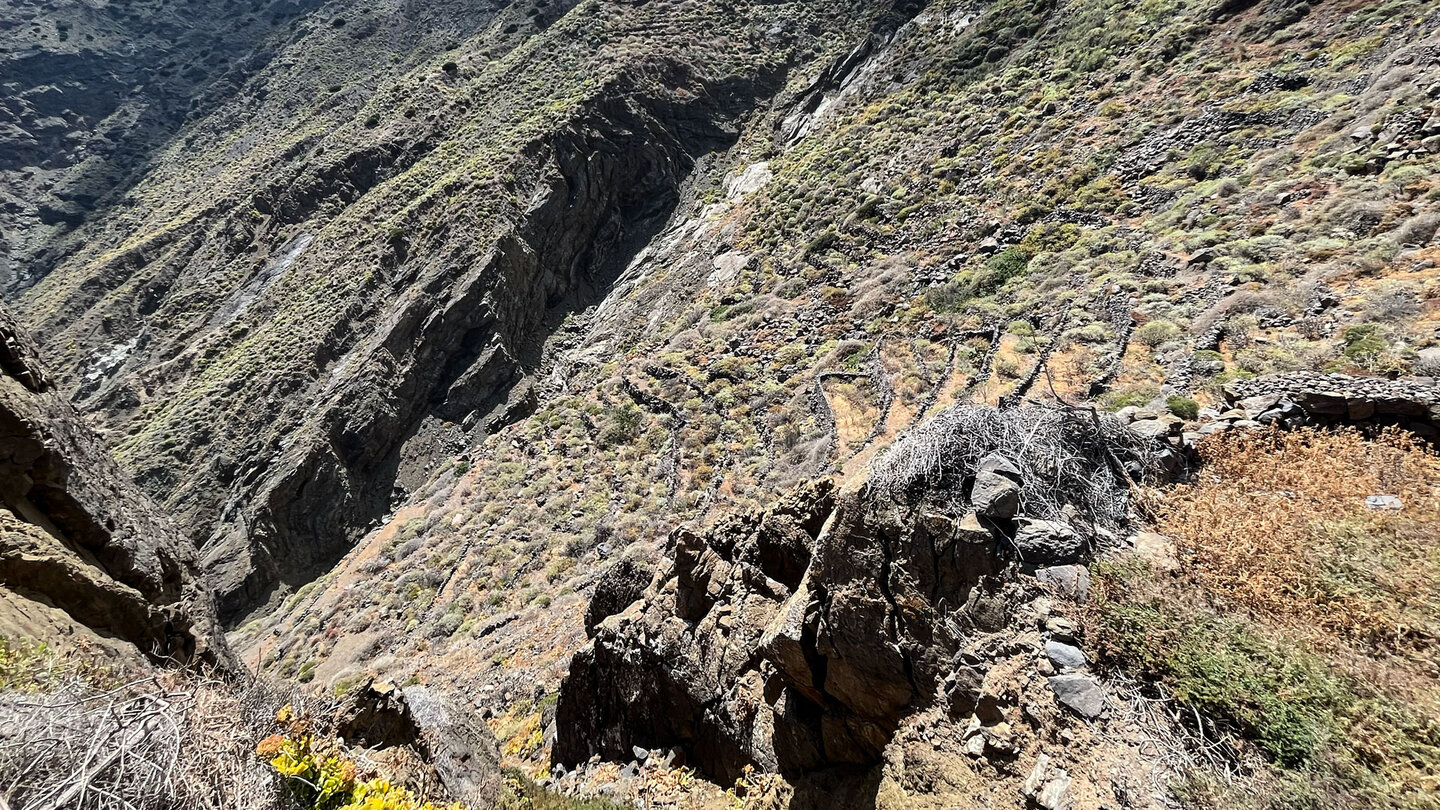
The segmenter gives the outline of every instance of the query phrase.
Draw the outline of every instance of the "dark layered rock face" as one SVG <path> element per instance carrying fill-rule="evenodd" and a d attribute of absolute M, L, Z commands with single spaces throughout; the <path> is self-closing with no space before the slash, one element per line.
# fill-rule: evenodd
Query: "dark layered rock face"
<path fill-rule="evenodd" d="M 530 202 L 524 218 L 506 231 L 485 255 L 467 260 L 453 253 L 429 260 L 426 275 L 390 304 L 385 319 L 366 325 L 378 331 L 353 350 L 343 371 L 318 391 L 317 418 L 253 483 L 246 482 L 219 511 L 225 519 L 244 512 L 246 519 L 226 526 L 208 542 L 204 558 L 219 591 L 222 616 L 234 618 L 272 598 L 278 587 L 296 588 L 332 567 L 366 528 L 390 506 L 397 486 L 406 491 L 423 479 L 424 468 L 435 443 L 462 444 L 526 412 L 531 372 L 539 367 L 541 346 L 566 315 L 599 301 L 630 256 L 658 230 L 678 200 L 679 189 L 698 157 L 725 146 L 734 135 L 728 123 L 751 103 L 760 88 L 747 83 L 704 87 L 680 66 L 666 66 L 665 84 L 696 88 L 697 102 L 649 97 L 626 78 L 604 95 L 607 99 L 553 137 L 530 145 L 523 166 Z"/>
<path fill-rule="evenodd" d="M 956 717 L 999 712 L 981 693 L 986 674 L 977 651 L 999 649 L 1014 638 L 1017 610 L 1047 583 L 1073 597 L 1089 579 L 1079 564 L 1127 523 L 1128 466 L 1154 471 L 1153 456 L 1112 418 L 1059 410 L 959 408 L 943 413 L 876 463 L 865 483 L 838 493 L 828 481 L 795 490 L 763 513 L 731 516 L 703 533 L 681 528 L 672 533 L 665 566 L 638 600 L 592 627 L 590 641 L 574 657 L 557 707 L 555 760 L 568 767 L 596 756 L 627 761 L 635 750 L 681 746 L 700 770 L 724 784 L 750 767 L 791 777 L 842 766 L 875 765 L 906 718 L 938 706 Z M 973 510 L 993 505 L 991 476 L 1002 476 L 1018 490 L 1005 520 L 976 514 Z"/>
<path fill-rule="evenodd" d="M 127 658 L 141 655 L 153 661 L 231 666 L 232 662 L 216 620 L 212 597 L 200 584 L 197 555 L 192 544 L 117 467 L 101 442 L 54 387 L 40 365 L 35 345 L 4 308 L 0 308 L 0 533 L 0 636 L 37 639 L 65 648 L 83 640 Z"/>
<path fill-rule="evenodd" d="M 80 409 L 106 428 L 126 469 L 199 541 L 224 621 L 238 623 L 332 568 L 359 538 L 433 475 L 437 459 L 451 459 L 536 407 L 548 343 L 568 317 L 604 301 L 618 275 L 668 220 L 698 162 L 733 145 L 744 119 L 777 93 L 790 66 L 758 51 L 737 71 L 704 48 L 598 60 L 593 40 L 604 20 L 645 30 L 666 12 L 622 3 L 575 9 L 573 3 L 435 3 L 418 23 L 405 2 L 377 9 L 351 2 L 303 19 L 292 42 L 215 113 L 193 124 L 166 152 L 119 223 L 28 291 L 25 315 L 65 373 L 61 381 Z M 299 98 L 293 75 L 304 70 L 306 86 L 328 85 L 323 98 Z M 238 128 L 246 134 L 230 153 L 218 148 Z"/>
<path fill-rule="evenodd" d="M 763 515 L 730 518 L 702 535 L 681 529 L 672 534 L 673 567 L 660 573 L 640 601 L 598 625 L 591 642 L 575 656 L 558 705 L 556 761 L 572 765 L 593 755 L 626 760 L 633 747 L 684 746 L 697 766 L 723 783 L 738 778 L 746 765 L 792 775 L 838 765 L 874 764 L 904 717 L 935 700 L 966 630 L 994 621 L 986 585 L 1005 565 L 994 542 L 968 542 L 946 521 L 924 521 L 911 511 L 876 509 L 866 489 L 837 496 L 829 483 L 817 483 L 795 492 Z"/>

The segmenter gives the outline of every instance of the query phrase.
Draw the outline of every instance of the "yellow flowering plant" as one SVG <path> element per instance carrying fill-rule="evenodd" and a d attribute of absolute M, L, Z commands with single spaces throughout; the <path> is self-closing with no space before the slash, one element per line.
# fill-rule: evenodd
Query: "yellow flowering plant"
<path fill-rule="evenodd" d="M 410 791 L 383 778 L 359 779 L 357 764 L 340 753 L 319 750 L 307 722 L 298 718 L 288 704 L 277 713 L 277 720 L 287 732 L 268 736 L 257 745 L 256 753 L 281 775 L 301 806 L 313 810 L 467 810 L 460 804 L 441 807 L 419 799 Z"/>

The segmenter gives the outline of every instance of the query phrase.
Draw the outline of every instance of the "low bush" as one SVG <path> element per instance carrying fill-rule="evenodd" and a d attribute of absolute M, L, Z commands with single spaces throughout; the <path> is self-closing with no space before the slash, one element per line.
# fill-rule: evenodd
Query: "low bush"
<path fill-rule="evenodd" d="M 1135 555 L 1105 559 L 1094 565 L 1095 596 L 1087 611 L 1087 632 L 1102 662 L 1156 681 L 1181 705 L 1252 741 L 1272 762 L 1241 784 L 1226 785 L 1195 773 L 1174 786 L 1183 807 L 1240 808 L 1365 806 L 1432 809 L 1434 776 L 1440 769 L 1440 687 L 1429 672 L 1440 636 L 1440 561 L 1434 542 L 1434 526 L 1440 525 L 1440 456 L 1393 430 L 1368 438 L 1356 430 L 1222 433 L 1199 444 L 1202 468 L 1191 483 L 1144 497 L 1160 531 L 1174 540 L 1178 565 L 1163 576 Z M 1371 511 L 1364 498 L 1376 494 L 1395 495 L 1402 509 Z"/>
<path fill-rule="evenodd" d="M 1440 458 L 1401 432 L 1387 432 L 1372 442 L 1356 431 L 1304 431 L 1247 433 L 1210 438 L 1198 450 L 1211 475 L 1172 492 L 1159 514 L 1159 530 L 1174 536 L 1193 560 L 1195 577 L 1202 585 L 1241 606 L 1307 628 L 1375 644 L 1408 646 L 1440 637 L 1440 597 L 1433 583 L 1440 581 L 1440 559 L 1425 539 L 1440 521 Z M 1405 507 L 1397 512 L 1367 510 L 1364 498 L 1377 494 L 1396 495 Z"/>
<path fill-rule="evenodd" d="M 1196 400 L 1181 396 L 1171 396 L 1166 399 L 1167 408 L 1175 415 L 1183 419 L 1192 421 L 1198 418 L 1200 407 Z"/>
<path fill-rule="evenodd" d="M 307 810 L 440 810 L 434 803 L 420 800 L 412 792 L 381 777 L 360 778 L 357 764 L 330 744 L 317 743 L 303 720 L 298 720 L 290 706 L 281 708 L 277 718 L 287 730 L 263 739 L 256 748 L 256 754 L 267 762 L 279 774 L 296 805 Z M 466 810 L 462 804 L 447 805 L 448 810 Z"/>
<path fill-rule="evenodd" d="M 1137 384 L 1118 388 L 1107 392 L 1100 397 L 1100 404 L 1103 409 L 1114 411 L 1131 406 L 1138 407 L 1143 407 L 1160 395 L 1158 387 L 1146 384 Z"/>
<path fill-rule="evenodd" d="M 1185 615 L 1179 608 L 1158 598 L 1141 602 L 1120 601 L 1102 610 L 1096 641 L 1106 657 L 1125 663 L 1132 672 L 1166 683 L 1177 699 L 1215 717 L 1233 722 L 1281 765 L 1298 766 L 1309 762 L 1333 726 L 1335 713 L 1351 704 L 1350 695 L 1317 657 L 1297 647 L 1270 642 L 1240 621 L 1205 615 Z"/>
<path fill-rule="evenodd" d="M 1361 324 L 1345 329 L 1342 334 L 1343 352 L 1344 356 L 1351 361 L 1362 365 L 1374 360 L 1389 351 L 1389 345 L 1376 324 Z"/>
<path fill-rule="evenodd" d="M 1182 330 L 1175 324 L 1165 320 L 1153 320 L 1136 329 L 1131 339 L 1135 342 L 1152 349 L 1179 338 Z"/>

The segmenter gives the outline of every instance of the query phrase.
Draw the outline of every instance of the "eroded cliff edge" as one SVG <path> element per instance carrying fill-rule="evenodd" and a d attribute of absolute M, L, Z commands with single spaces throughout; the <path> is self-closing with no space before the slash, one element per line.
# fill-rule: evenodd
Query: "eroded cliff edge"
<path fill-rule="evenodd" d="M 1129 493 L 1132 480 L 1152 480 L 1179 461 L 1166 441 L 1150 442 L 1109 417 L 1067 410 L 960 408 L 945 413 L 879 460 L 865 482 L 838 492 L 828 481 L 803 486 L 760 514 L 736 514 L 703 533 L 680 528 L 672 534 L 666 562 L 641 593 L 634 590 L 639 578 L 601 580 L 594 605 L 627 605 L 592 626 L 592 640 L 574 656 L 558 702 L 555 759 L 569 767 L 595 756 L 624 761 L 638 749 L 680 747 L 697 769 L 728 785 L 753 770 L 797 777 L 839 767 L 877 765 L 904 725 L 928 711 L 961 729 L 971 717 L 989 727 L 1042 728 L 1067 701 L 1066 690 L 1098 689 L 1092 681 L 1051 678 L 1057 708 L 1036 708 L 1011 688 L 1013 661 L 1029 653 L 1024 638 L 1045 627 L 1044 581 L 1072 594 L 1088 581 L 1081 564 L 1130 526 Z M 1014 759 L 1018 745 L 990 752 L 997 759 Z"/>
<path fill-rule="evenodd" d="M 68 649 L 80 647 L 99 657 L 160 662 L 230 666 L 233 662 L 217 623 L 212 596 L 200 582 L 197 553 L 191 541 L 122 473 L 105 448 L 53 384 L 41 364 L 35 344 L 4 307 L 0 310 L 0 502 L 0 637 L 32 639 Z"/>

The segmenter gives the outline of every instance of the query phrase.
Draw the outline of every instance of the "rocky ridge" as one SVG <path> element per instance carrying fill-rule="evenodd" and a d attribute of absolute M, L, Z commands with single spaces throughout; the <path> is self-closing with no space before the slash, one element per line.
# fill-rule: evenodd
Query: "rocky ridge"
<path fill-rule="evenodd" d="M 1370 12 L 1323 4 L 1283 24 L 1277 3 L 1210 15 L 1209 7 L 1150 11 L 998 4 L 979 16 L 963 4 L 932 3 L 898 28 L 879 27 L 862 58 L 806 66 L 725 155 L 700 162 L 671 218 L 597 306 L 571 316 L 552 337 L 531 414 L 446 458 L 400 508 L 311 590 L 281 607 L 272 671 L 331 681 L 361 670 L 461 682 L 524 757 L 544 757 L 543 727 L 571 651 L 585 642 L 587 603 L 605 568 L 622 558 L 657 564 L 675 520 L 761 510 L 798 479 L 855 475 L 898 434 L 951 403 L 1095 402 L 1103 410 L 1143 405 L 1180 462 L 1202 423 L 1168 412 L 1172 396 L 1223 412 L 1225 382 L 1302 366 L 1365 375 L 1421 370 L 1434 326 L 1427 262 L 1435 260 L 1428 185 L 1412 179 L 1430 158 L 1420 152 L 1386 163 L 1378 177 L 1345 169 L 1348 122 L 1408 106 L 1431 110 L 1428 7 L 1373 42 Z M 781 147 L 769 134 L 801 104 L 814 95 L 814 125 Z M 1172 130 L 1194 117 L 1207 122 L 1200 140 Z M 1114 68 L 1066 73 L 1084 54 Z M 1217 105 L 1244 115 L 1206 115 L 1196 85 Z M 1131 177 L 1128 154 L 1160 155 Z M 1346 330 L 1379 318 L 1369 341 Z M 1080 34 L 1107 31 L 1106 45 Z"/>
<path fill-rule="evenodd" d="M 0 499 L 0 637 L 46 642 L 60 649 L 86 651 L 97 658 L 202 665 L 229 669 L 236 665 L 220 630 L 211 594 L 202 581 L 195 547 L 116 465 L 102 443 L 58 391 L 40 363 L 35 344 L 6 309 L 0 308 Z"/>
<path fill-rule="evenodd" d="M 227 619 L 235 620 L 317 577 L 396 502 L 432 474 L 437 462 L 530 411 L 547 339 L 568 317 L 603 298 L 622 268 L 665 221 L 698 160 L 733 143 L 740 120 L 780 88 L 796 47 L 809 47 L 812 35 L 787 23 L 752 41 L 749 26 L 789 8 L 756 7 L 757 20 L 729 20 L 710 7 L 696 10 L 695 25 L 720 25 L 734 49 L 691 43 L 685 28 L 659 7 L 618 4 L 553 5 L 527 18 L 524 37 L 473 37 L 531 7 L 523 3 L 483 8 L 441 5 L 433 29 L 384 28 L 355 46 L 338 27 L 315 22 L 242 92 L 186 136 L 215 138 L 238 118 L 249 117 L 254 149 L 183 154 L 157 168 L 138 193 L 156 203 L 32 288 L 26 310 L 62 354 L 86 344 L 97 351 L 74 357 L 77 401 L 123 433 L 118 454 L 202 541 Z M 350 71 L 377 85 L 373 96 L 347 84 L 331 103 L 306 103 L 291 92 L 261 92 L 297 64 L 323 63 L 325 72 Z M 641 54 L 627 49 L 630 31 L 643 31 L 668 44 Z M 399 68 L 375 64 L 403 44 L 416 50 Z M 441 30 L 466 42 L 463 52 L 440 57 Z M 345 118 L 371 108 L 382 109 L 387 126 Z M 363 273 L 331 274 L 335 262 L 355 262 Z M 193 430 L 196 418 L 225 430 Z"/>
<path fill-rule="evenodd" d="M 672 533 L 666 563 L 635 602 L 593 627 L 591 641 L 574 656 L 557 706 L 555 759 L 564 766 L 583 764 L 592 754 L 628 761 L 633 749 L 683 748 L 686 760 L 724 785 L 754 769 L 791 778 L 843 766 L 877 765 L 907 719 L 934 709 L 958 724 L 976 726 L 962 738 L 990 758 L 1007 761 L 1019 752 L 1001 741 L 1013 698 L 996 694 L 1003 667 L 990 671 L 995 657 L 1019 636 L 1047 629 L 1043 643 L 1056 704 L 1092 719 L 1104 710 L 1103 690 L 1083 671 L 1086 660 L 1060 622 L 1020 609 L 1044 593 L 1082 601 L 1089 587 L 1084 564 L 1097 546 L 1118 544 L 1126 519 L 1126 462 L 1151 471 L 1151 451 L 1108 416 L 1094 424 L 1083 414 L 1027 409 L 999 413 L 960 408 L 895 447 L 865 483 L 838 493 L 826 482 L 796 490 L 763 514 L 732 516 L 702 534 L 682 528 Z M 1074 468 L 1051 466 L 1054 454 L 1075 453 Z M 606 581 L 596 588 L 604 604 L 617 604 Z M 1028 429 L 1038 438 L 1027 444 L 1011 437 Z M 933 455 L 934 467 L 914 466 Z"/>

